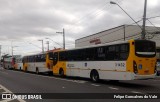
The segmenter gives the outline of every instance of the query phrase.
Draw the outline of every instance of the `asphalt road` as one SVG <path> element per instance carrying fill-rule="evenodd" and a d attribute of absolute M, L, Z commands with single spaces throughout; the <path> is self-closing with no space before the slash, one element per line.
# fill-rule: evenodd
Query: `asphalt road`
<path fill-rule="evenodd" d="M 130 99 L 125 99 L 121 100 L 119 99 L 115 99 L 111 98 L 115 95 L 119 95 L 120 94 L 122 96 L 131 94 L 143 96 L 147 94 L 149 98 L 150 93 L 157 95 L 157 93 L 159 93 L 158 95 L 160 99 L 160 77 L 156 77 L 155 79 L 144 80 L 124 81 L 117 82 L 105 81 L 101 81 L 98 83 L 94 83 L 89 80 L 91 79 L 77 78 L 69 77 L 65 78 L 61 78 L 56 76 L 49 76 L 44 74 L 42 75 L 37 75 L 33 73 L 27 73 L 19 71 L 10 70 L 0 69 L 0 92 L 3 93 L 20 93 L 29 94 L 33 93 L 37 94 L 48 93 L 44 96 L 50 96 L 54 98 L 51 100 L 47 99 L 45 100 L 9 100 L 9 102 L 61 102 L 99 102 L 114 101 L 112 102 L 119 101 L 127 101 L 125 102 L 132 101 L 136 102 L 143 101 L 149 101 L 147 102 L 156 101 L 160 101 L 159 99 Z M 60 99 L 57 98 L 56 95 L 67 96 L 65 97 L 60 97 Z M 69 98 L 71 94 L 73 97 Z M 5 100 L 0 100 L 1 101 L 5 102 Z M 103 95 L 106 98 L 102 98 Z M 81 99 L 76 99 L 76 98 L 80 98 Z M 87 98 L 88 99 L 83 99 L 83 98 Z M 155 98 L 157 97 L 152 97 Z"/>

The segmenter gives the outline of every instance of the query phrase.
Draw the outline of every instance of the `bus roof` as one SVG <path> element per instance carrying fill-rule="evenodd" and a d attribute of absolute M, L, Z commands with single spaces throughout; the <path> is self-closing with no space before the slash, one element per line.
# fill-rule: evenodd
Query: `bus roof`
<path fill-rule="evenodd" d="M 62 48 L 58 48 L 56 49 L 52 49 L 54 50 L 45 51 L 43 54 L 42 52 L 38 53 L 29 54 L 22 57 L 31 56 L 44 54 L 51 52 L 62 50 L 64 50 Z"/>
<path fill-rule="evenodd" d="M 131 40 L 122 41 L 118 41 L 107 43 L 95 45 L 87 46 L 74 48 L 72 49 L 66 49 L 65 51 L 75 50 L 80 49 L 82 49 L 94 47 L 98 47 L 102 46 L 111 45 L 120 44 L 127 43 L 135 41 L 141 41 L 141 39 L 129 39 Z M 147 40 L 145 41 L 149 41 L 151 40 Z M 155 41 L 150 41 L 153 42 Z M 59 50 L 62 51 L 64 50 Z M 142 38 L 142 40 L 143 40 L 143 39 Z"/>
<path fill-rule="evenodd" d="M 74 48 L 72 49 L 66 49 L 65 51 L 75 50 L 79 49 L 83 49 L 87 48 L 96 47 L 108 45 L 118 44 L 122 43 L 121 44 L 125 43 L 129 43 L 129 41 L 134 41 L 132 40 L 128 40 L 126 41 L 119 41 L 108 43 L 95 45 L 87 46 Z M 62 51 L 64 50 L 59 50 Z"/>

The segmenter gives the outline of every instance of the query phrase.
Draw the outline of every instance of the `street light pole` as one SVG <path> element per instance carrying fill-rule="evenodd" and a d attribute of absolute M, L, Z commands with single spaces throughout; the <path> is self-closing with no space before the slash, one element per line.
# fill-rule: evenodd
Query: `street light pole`
<path fill-rule="evenodd" d="M 147 0 L 145 0 L 144 9 L 143 22 L 142 34 L 141 39 L 145 39 L 146 31 L 145 30 L 146 18 L 146 10 L 147 4 Z"/>
<path fill-rule="evenodd" d="M 135 23 L 142 29 L 142 27 L 129 15 L 118 3 L 111 1 L 110 0 L 110 4 L 115 4 L 116 5 L 128 15 L 134 22 Z"/>
<path fill-rule="evenodd" d="M 44 49 L 43 40 L 37 40 L 42 42 L 42 53 L 44 53 Z"/>
<path fill-rule="evenodd" d="M 146 17 L 146 10 L 147 4 L 147 0 L 145 0 L 144 10 L 143 21 L 143 26 L 142 27 L 138 25 L 138 24 L 128 13 L 124 10 L 123 9 L 120 5 L 115 2 L 111 1 L 110 0 L 110 4 L 115 4 L 119 6 L 132 20 L 141 28 L 142 32 L 141 39 L 145 39 L 146 31 L 145 31 Z"/>
<path fill-rule="evenodd" d="M 65 49 L 65 32 L 64 27 L 62 32 L 55 32 L 58 33 L 63 34 L 63 49 Z"/>

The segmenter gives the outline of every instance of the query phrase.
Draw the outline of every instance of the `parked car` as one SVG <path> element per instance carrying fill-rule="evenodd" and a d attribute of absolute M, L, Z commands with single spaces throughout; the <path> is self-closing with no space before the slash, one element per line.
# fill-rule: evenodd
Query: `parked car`
<path fill-rule="evenodd" d="M 160 59 L 157 59 L 157 66 L 156 64 L 157 70 L 157 76 L 160 76 Z"/>

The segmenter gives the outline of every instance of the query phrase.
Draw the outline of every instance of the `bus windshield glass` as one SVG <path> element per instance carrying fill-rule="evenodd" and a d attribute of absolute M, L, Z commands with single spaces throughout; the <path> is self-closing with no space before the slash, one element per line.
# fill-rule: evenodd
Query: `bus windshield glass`
<path fill-rule="evenodd" d="M 52 60 L 53 58 L 53 52 L 49 52 L 48 55 L 49 55 L 49 59 Z"/>
<path fill-rule="evenodd" d="M 135 40 L 135 52 L 138 57 L 155 57 L 156 53 L 156 47 L 155 42 L 150 41 L 146 40 Z"/>

